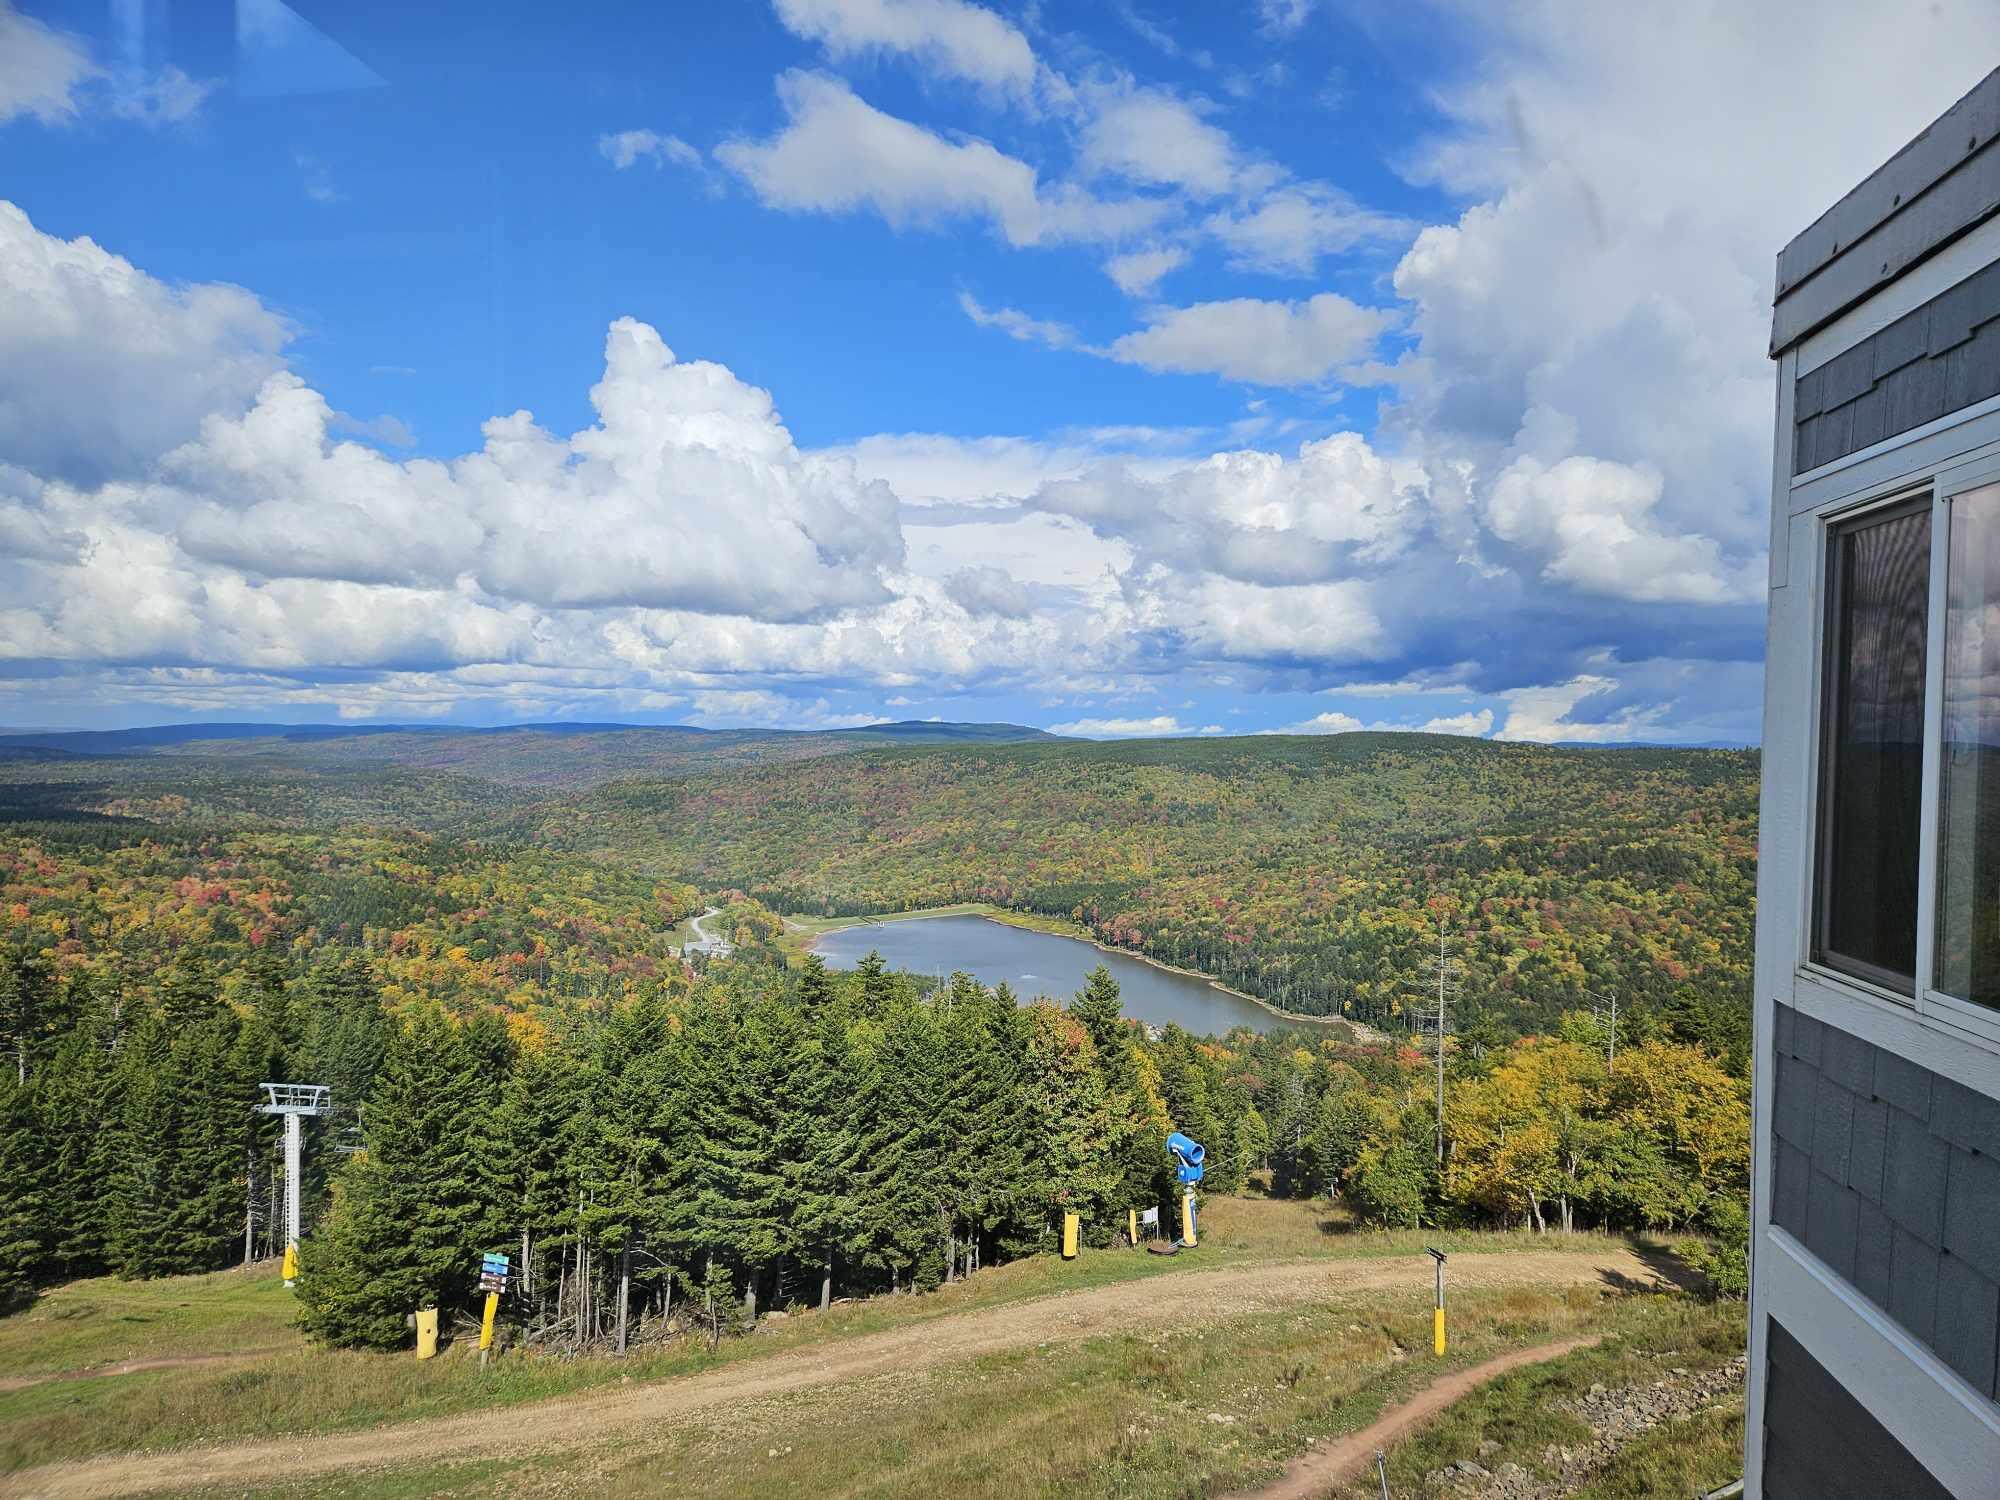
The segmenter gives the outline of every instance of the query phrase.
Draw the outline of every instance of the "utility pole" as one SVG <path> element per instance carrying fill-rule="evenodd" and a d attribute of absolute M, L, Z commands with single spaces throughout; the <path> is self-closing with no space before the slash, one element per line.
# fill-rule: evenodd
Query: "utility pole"
<path fill-rule="evenodd" d="M 1590 995 L 1594 1017 L 1604 1024 L 1606 1033 L 1607 1073 L 1614 1071 L 1617 1018 L 1617 998 L 1614 992 L 1607 996 Z"/>
<path fill-rule="evenodd" d="M 1446 956 L 1447 935 L 1441 922 L 1438 931 L 1438 948 L 1436 957 L 1428 962 L 1423 988 L 1427 997 L 1431 986 L 1435 984 L 1436 1106 L 1436 1161 L 1442 1167 L 1444 1152 L 1445 1039 L 1448 1029 L 1448 995 L 1457 988 L 1463 973 L 1462 961 Z"/>

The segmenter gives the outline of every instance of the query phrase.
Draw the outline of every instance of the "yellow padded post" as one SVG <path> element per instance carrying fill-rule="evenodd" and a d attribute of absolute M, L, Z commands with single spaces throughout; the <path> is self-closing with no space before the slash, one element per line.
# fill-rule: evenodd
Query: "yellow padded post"
<path fill-rule="evenodd" d="M 1077 1212 L 1066 1212 L 1063 1221 L 1062 1255 L 1064 1259 L 1074 1259 L 1078 1252 L 1078 1243 L 1080 1219 Z"/>

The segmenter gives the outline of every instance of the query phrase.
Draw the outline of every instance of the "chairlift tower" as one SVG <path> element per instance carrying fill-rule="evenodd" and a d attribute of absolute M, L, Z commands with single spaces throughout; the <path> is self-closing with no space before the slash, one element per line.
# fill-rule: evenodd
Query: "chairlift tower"
<path fill-rule="evenodd" d="M 285 1122 L 286 1240 L 287 1270 L 292 1269 L 300 1234 L 300 1185 L 302 1136 L 301 1117 L 323 1114 L 330 1103 L 330 1086 L 322 1085 L 266 1082 L 261 1084 L 267 1099 L 257 1108 L 260 1113 L 284 1116 Z M 286 1284 L 291 1286 L 292 1278 L 287 1275 Z"/>

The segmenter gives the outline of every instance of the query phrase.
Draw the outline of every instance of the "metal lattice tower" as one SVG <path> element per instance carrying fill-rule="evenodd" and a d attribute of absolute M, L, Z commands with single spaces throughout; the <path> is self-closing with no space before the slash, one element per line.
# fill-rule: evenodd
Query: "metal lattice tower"
<path fill-rule="evenodd" d="M 295 1250 L 300 1236 L 300 1171 L 302 1136 L 301 1117 L 322 1115 L 330 1101 L 330 1087 L 324 1085 L 265 1082 L 261 1086 L 267 1097 L 257 1112 L 283 1116 L 285 1120 L 286 1240 L 287 1249 Z"/>

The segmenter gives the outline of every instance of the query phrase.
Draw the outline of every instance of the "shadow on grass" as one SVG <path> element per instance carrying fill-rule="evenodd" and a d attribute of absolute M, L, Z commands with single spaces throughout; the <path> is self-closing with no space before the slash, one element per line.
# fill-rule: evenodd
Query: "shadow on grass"
<path fill-rule="evenodd" d="M 1634 1253 L 1653 1273 L 1654 1277 L 1683 1292 L 1706 1295 L 1710 1289 L 1707 1278 L 1685 1261 L 1674 1245 L 1642 1236 L 1632 1236 L 1628 1242 Z M 1622 1292 L 1649 1292 L 1657 1290 L 1657 1285 L 1614 1271 L 1605 1271 L 1602 1280 L 1614 1290 Z"/>

